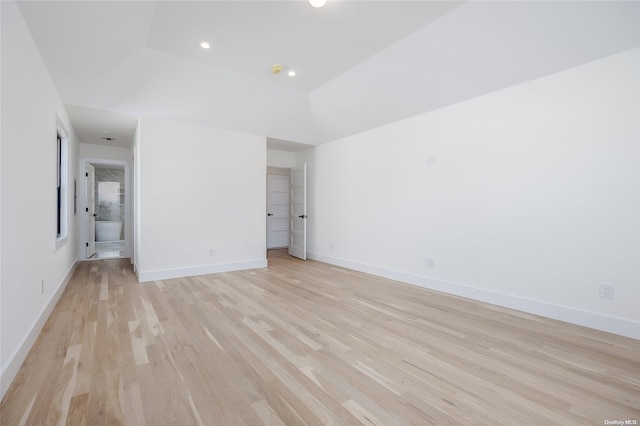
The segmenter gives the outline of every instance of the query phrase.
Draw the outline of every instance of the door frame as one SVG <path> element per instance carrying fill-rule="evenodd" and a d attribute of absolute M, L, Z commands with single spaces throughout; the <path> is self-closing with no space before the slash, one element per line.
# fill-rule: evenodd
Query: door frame
<path fill-rule="evenodd" d="M 81 175 L 79 190 L 78 210 L 81 215 L 78 236 L 79 260 L 88 260 L 86 254 L 86 244 L 88 235 L 88 220 L 86 212 L 87 202 L 87 193 L 85 172 L 87 163 L 96 166 L 112 166 L 118 168 L 124 168 L 125 182 L 125 212 L 124 235 L 125 246 L 124 257 L 130 257 L 133 264 L 132 248 L 133 246 L 133 235 L 132 210 L 133 204 L 131 178 L 131 161 L 106 159 L 102 158 L 86 157 L 79 158 L 79 168 Z"/>
<path fill-rule="evenodd" d="M 91 163 L 85 163 L 85 178 L 84 180 L 86 191 L 84 192 L 86 199 L 84 214 L 87 226 L 85 226 L 86 235 L 85 242 L 86 240 L 85 257 L 88 258 L 93 258 L 96 252 L 95 248 L 96 232 L 95 226 L 96 220 L 96 210 L 95 205 L 96 201 L 95 184 L 95 166 Z M 93 189 L 86 186 L 87 182 L 93 182 Z M 93 198 L 93 208 L 90 203 L 90 202 Z M 91 226 L 95 227 L 91 233 Z M 93 235 L 93 241 L 91 241 L 91 235 Z M 92 197 L 88 196 L 92 193 Z"/>

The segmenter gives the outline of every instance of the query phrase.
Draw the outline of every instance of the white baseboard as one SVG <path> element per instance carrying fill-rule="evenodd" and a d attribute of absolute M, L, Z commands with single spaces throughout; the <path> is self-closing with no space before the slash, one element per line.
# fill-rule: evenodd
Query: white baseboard
<path fill-rule="evenodd" d="M 544 317 L 636 339 L 640 339 L 640 322 L 605 315 L 574 308 L 497 292 L 456 283 L 397 271 L 316 253 L 307 252 L 308 258 L 326 263 L 414 285 L 425 288 L 471 299 Z"/>
<path fill-rule="evenodd" d="M 43 309 L 27 335 L 25 337 L 17 350 L 11 355 L 10 360 L 2 372 L 0 380 L 1 392 L 1 397 L 3 398 L 14 379 L 45 324 L 68 284 L 78 264 L 77 258 L 67 272 L 64 278 Z"/>
<path fill-rule="evenodd" d="M 172 269 L 151 271 L 139 271 L 136 269 L 139 281 L 144 282 L 193 276 L 210 274 L 224 272 L 263 268 L 267 267 L 267 259 L 256 260 L 223 264 L 217 264 L 194 267 Z"/>

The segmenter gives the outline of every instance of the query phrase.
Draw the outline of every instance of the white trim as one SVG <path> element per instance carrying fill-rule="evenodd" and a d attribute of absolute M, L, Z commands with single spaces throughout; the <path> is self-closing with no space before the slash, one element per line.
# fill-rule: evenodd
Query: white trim
<path fill-rule="evenodd" d="M 79 261 L 76 259 L 67 272 L 63 280 L 41 312 L 37 319 L 17 349 L 9 358 L 9 360 L 3 368 L 0 379 L 1 393 L 2 398 L 9 388 L 14 379 L 41 331 L 71 279 Z"/>
<path fill-rule="evenodd" d="M 67 243 L 68 239 L 68 235 L 66 235 L 62 237 L 56 239 L 56 246 L 55 248 L 56 250 L 63 246 Z"/>
<path fill-rule="evenodd" d="M 232 263 L 207 265 L 194 267 L 161 270 L 149 271 L 138 271 L 138 278 L 139 282 L 144 282 L 158 280 L 178 278 L 192 276 L 212 274 L 216 273 L 238 271 L 242 270 L 263 268 L 267 267 L 267 259 L 256 260 Z"/>
<path fill-rule="evenodd" d="M 605 315 L 551 303 L 483 289 L 461 284 L 388 269 L 344 259 L 308 252 L 308 258 L 330 264 L 398 281 L 417 286 L 475 300 L 540 316 L 636 339 L 640 339 L 640 322 Z"/>
<path fill-rule="evenodd" d="M 56 198 L 56 222 L 58 213 L 60 214 L 60 234 L 55 236 L 55 251 L 65 245 L 68 240 L 69 226 L 69 220 L 71 216 L 69 213 L 69 189 L 70 174 L 69 153 L 69 134 L 60 116 L 56 113 L 55 134 L 56 146 L 55 167 L 56 175 L 54 181 L 57 186 L 58 178 L 58 173 L 60 173 L 60 179 L 61 195 L 59 212 Z M 58 156 L 57 139 L 59 135 L 61 140 L 60 155 L 60 170 L 58 170 Z"/>

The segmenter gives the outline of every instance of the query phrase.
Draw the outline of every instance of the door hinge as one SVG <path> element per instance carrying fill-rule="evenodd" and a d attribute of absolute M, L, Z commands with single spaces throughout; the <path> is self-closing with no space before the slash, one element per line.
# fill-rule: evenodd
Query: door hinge
<path fill-rule="evenodd" d="M 90 246 L 89 245 L 87 241 L 86 243 L 86 247 Z"/>
<path fill-rule="evenodd" d="M 89 211 L 88 207 L 86 207 L 85 210 L 87 213 Z"/>
<path fill-rule="evenodd" d="M 85 176 L 88 177 L 89 176 L 87 171 L 86 173 L 85 171 Z"/>

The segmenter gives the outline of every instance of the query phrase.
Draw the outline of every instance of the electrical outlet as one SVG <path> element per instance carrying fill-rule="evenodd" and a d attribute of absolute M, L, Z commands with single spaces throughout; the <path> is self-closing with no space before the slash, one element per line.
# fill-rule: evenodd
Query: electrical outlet
<path fill-rule="evenodd" d="M 212 249 L 209 249 L 209 256 L 213 257 L 214 256 L 216 255 L 216 250 L 214 248 L 210 248 Z"/>
<path fill-rule="evenodd" d="M 599 290 L 599 294 L 600 298 L 611 299 L 615 298 L 614 297 L 614 289 L 613 285 L 606 283 L 602 283 L 604 284 L 600 284 Z"/>
<path fill-rule="evenodd" d="M 435 260 L 432 258 L 425 258 L 425 266 L 429 268 L 434 268 L 435 266 Z"/>

